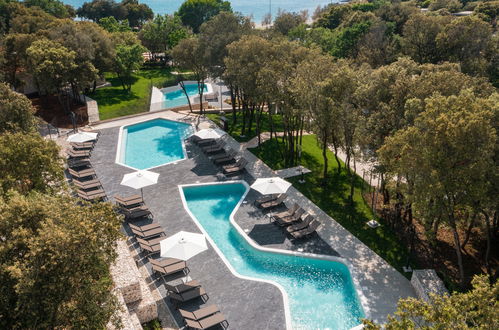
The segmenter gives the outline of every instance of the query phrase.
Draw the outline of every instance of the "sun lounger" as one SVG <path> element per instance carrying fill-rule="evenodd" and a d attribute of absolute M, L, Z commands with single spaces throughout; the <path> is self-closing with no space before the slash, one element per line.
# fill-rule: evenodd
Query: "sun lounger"
<path fill-rule="evenodd" d="M 294 203 L 292 207 L 286 210 L 281 212 L 275 213 L 273 215 L 274 218 L 283 218 L 288 217 L 292 215 L 300 208 L 298 204 L 296 203 Z"/>
<path fill-rule="evenodd" d="M 312 234 L 316 232 L 316 231 L 321 225 L 320 221 L 314 220 L 309 224 L 309 226 L 301 230 L 296 231 L 289 233 L 296 239 L 303 238 Z"/>
<path fill-rule="evenodd" d="M 125 197 L 123 197 L 119 195 L 114 195 L 115 202 L 119 205 L 128 208 L 135 206 L 140 205 L 144 203 L 143 198 L 139 195 L 133 195 Z"/>
<path fill-rule="evenodd" d="M 167 291 L 176 293 L 180 294 L 187 291 L 195 289 L 201 287 L 201 284 L 196 280 L 191 280 L 191 281 L 184 283 L 183 283 L 176 285 L 171 285 L 167 283 L 164 284 L 165 288 Z"/>
<path fill-rule="evenodd" d="M 168 295 L 170 299 L 174 301 L 175 306 L 177 307 L 179 303 L 186 302 L 194 299 L 201 298 L 205 301 L 209 298 L 205 290 L 200 286 L 190 290 L 179 293 L 178 293 L 168 290 Z"/>
<path fill-rule="evenodd" d="M 132 208 L 120 207 L 120 212 L 124 215 L 126 219 L 130 220 L 131 219 L 136 219 L 148 216 L 152 215 L 151 214 L 151 213 L 147 206 L 143 205 L 142 205 Z"/>
<path fill-rule="evenodd" d="M 222 152 L 226 143 L 224 140 L 220 140 L 222 141 L 216 141 L 218 142 L 214 145 L 205 147 L 202 148 L 202 151 L 208 154 L 212 154 Z"/>
<path fill-rule="evenodd" d="M 147 240 L 139 237 L 135 237 L 138 243 L 143 253 L 144 252 L 148 255 L 154 254 L 160 252 L 160 242 L 165 239 L 164 237 L 160 237 Z"/>
<path fill-rule="evenodd" d="M 180 314 L 186 319 L 195 320 L 199 320 L 220 312 L 218 307 L 215 305 L 209 305 L 209 306 L 201 308 L 191 312 L 192 311 L 188 311 L 181 309 L 179 309 Z"/>
<path fill-rule="evenodd" d="M 269 202 L 277 199 L 280 195 L 281 194 L 268 194 L 263 196 L 262 196 L 256 199 L 253 204 L 257 206 L 259 206 L 263 203 Z"/>
<path fill-rule="evenodd" d="M 86 158 L 90 157 L 91 153 L 90 150 L 81 150 L 67 149 L 67 151 L 66 152 L 69 158 Z"/>
<path fill-rule="evenodd" d="M 74 178 L 72 181 L 73 184 L 77 187 L 83 190 L 91 189 L 93 188 L 100 187 L 102 186 L 100 180 L 96 179 L 93 179 L 85 181 L 80 181 Z"/>
<path fill-rule="evenodd" d="M 94 145 L 94 142 L 89 142 L 77 143 L 73 142 L 69 145 L 75 150 L 84 150 L 93 149 Z"/>
<path fill-rule="evenodd" d="M 208 145 L 214 143 L 215 143 L 216 139 L 210 138 L 206 139 L 202 139 L 195 135 L 193 135 L 190 137 L 190 141 L 200 146 L 203 146 Z"/>
<path fill-rule="evenodd" d="M 80 170 L 76 170 L 69 168 L 68 170 L 71 176 L 77 178 L 81 178 L 97 176 L 93 168 L 89 168 Z"/>
<path fill-rule="evenodd" d="M 214 159 L 213 158 L 213 162 L 217 165 L 223 165 L 227 166 L 232 163 L 235 163 L 236 161 L 235 157 L 237 153 L 234 151 L 233 153 L 229 154 L 225 157 Z"/>
<path fill-rule="evenodd" d="M 78 198 L 79 197 L 87 201 L 93 201 L 98 199 L 102 199 L 106 198 L 106 194 L 102 188 L 97 189 L 88 191 L 84 191 L 79 189 L 77 191 Z"/>
<path fill-rule="evenodd" d="M 148 259 L 152 266 L 153 272 L 159 273 L 162 276 L 166 276 L 180 272 L 183 272 L 186 276 L 190 271 L 185 261 L 179 259 L 171 258 L 160 259 L 158 260 L 149 258 Z"/>
<path fill-rule="evenodd" d="M 73 169 L 82 168 L 87 168 L 91 167 L 91 164 L 89 158 L 70 158 L 67 160 L 68 166 L 68 167 Z"/>
<path fill-rule="evenodd" d="M 303 221 L 300 222 L 293 225 L 289 226 L 285 228 L 288 233 L 290 233 L 304 229 L 310 225 L 310 224 L 314 219 L 314 217 L 312 215 L 308 214 Z"/>
<path fill-rule="evenodd" d="M 287 197 L 287 195 L 285 194 L 281 194 L 277 199 L 267 202 L 262 203 L 260 204 L 260 208 L 264 209 L 268 209 L 281 205 Z"/>
<path fill-rule="evenodd" d="M 224 149 L 222 153 L 220 153 L 210 156 L 210 157 L 214 162 L 221 159 L 226 158 L 232 159 L 237 153 L 234 149 L 227 149 L 229 150 Z"/>
<path fill-rule="evenodd" d="M 129 226 L 133 234 L 140 238 L 147 239 L 158 236 L 164 236 L 165 234 L 163 229 L 160 224 L 156 223 L 149 224 L 147 225 L 139 226 L 129 223 Z"/>
<path fill-rule="evenodd" d="M 278 224 L 280 226 L 288 226 L 298 221 L 300 221 L 301 217 L 305 212 L 302 208 L 297 209 L 292 215 L 286 217 L 280 218 L 275 218 L 274 216 L 274 223 Z"/>
<path fill-rule="evenodd" d="M 247 161 L 245 158 L 241 158 L 232 166 L 228 167 L 224 167 L 223 171 L 225 175 L 234 175 L 239 173 L 244 170 L 244 169 L 248 162 Z"/>
<path fill-rule="evenodd" d="M 216 325 L 222 325 L 223 328 L 228 328 L 229 324 L 225 317 L 222 313 L 217 313 L 205 318 L 204 318 L 200 320 L 193 320 L 186 318 L 184 319 L 186 322 L 187 327 L 195 329 L 199 329 L 202 330 L 210 328 Z"/>

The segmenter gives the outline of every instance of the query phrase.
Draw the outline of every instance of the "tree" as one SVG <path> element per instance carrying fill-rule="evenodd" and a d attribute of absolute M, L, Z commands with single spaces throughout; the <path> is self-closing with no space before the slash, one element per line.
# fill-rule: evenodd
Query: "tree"
<path fill-rule="evenodd" d="M 178 44 L 183 39 L 187 38 L 189 35 L 189 31 L 183 26 L 179 17 L 171 15 L 156 15 L 153 20 L 146 23 L 139 32 L 139 38 L 142 42 L 143 45 L 153 53 L 166 53 Z"/>
<path fill-rule="evenodd" d="M 495 145 L 497 137 L 493 122 L 495 105 L 488 99 L 478 98 L 466 89 L 457 96 L 446 97 L 437 94 L 425 101 L 425 110 L 416 118 L 414 125 L 396 132 L 394 136 L 388 137 L 379 152 L 382 163 L 392 172 L 403 176 L 407 186 L 407 197 L 413 204 L 413 209 L 423 222 L 432 222 L 438 219 L 452 230 L 456 254 L 458 262 L 461 285 L 464 284 L 465 277 L 462 259 L 461 242 L 457 229 L 459 220 L 463 217 L 462 211 L 483 198 L 487 185 L 487 173 L 493 168 Z"/>
<path fill-rule="evenodd" d="M 74 17 L 75 11 L 70 5 L 66 5 L 62 2 L 58 0 L 23 0 L 23 4 L 28 7 L 35 7 L 35 6 L 40 8 L 49 14 L 58 18 L 65 18 Z"/>
<path fill-rule="evenodd" d="M 192 71 L 197 81 L 200 106 L 200 114 L 203 115 L 203 97 L 205 86 L 205 81 L 208 76 L 208 70 L 199 38 L 197 37 L 192 37 L 180 41 L 178 45 L 173 48 L 172 55 L 174 62 L 181 67 Z"/>
<path fill-rule="evenodd" d="M 143 25 L 145 21 L 153 18 L 154 14 L 151 8 L 145 4 L 141 4 L 136 0 L 122 0 L 120 5 L 127 13 L 126 17 L 132 27 L 139 27 Z"/>
<path fill-rule="evenodd" d="M 436 11 L 442 9 L 447 9 L 449 12 L 454 13 L 460 11 L 463 5 L 462 4 L 459 0 L 432 0 L 428 8 L 431 11 Z"/>
<path fill-rule="evenodd" d="M 456 292 L 451 295 L 431 295 L 430 302 L 420 300 L 413 298 L 401 299 L 398 304 L 398 308 L 394 316 L 389 316 L 387 323 L 382 326 L 378 325 L 371 321 L 365 320 L 363 322 L 366 330 L 375 330 L 388 329 L 392 330 L 419 329 L 497 329 L 499 326 L 499 303 L 497 298 L 499 295 L 499 281 L 491 285 L 486 276 L 475 276 L 472 282 L 473 288 L 471 291 L 463 293 Z"/>
<path fill-rule="evenodd" d="M 26 194 L 33 190 L 44 192 L 57 191 L 61 186 L 64 178 L 63 174 L 62 161 L 59 154 L 59 149 L 55 142 L 43 139 L 38 133 L 12 132 L 4 132 L 0 137 L 0 186 L 4 194 L 12 188 L 24 194 Z"/>
<path fill-rule="evenodd" d="M 412 16 L 406 23 L 403 28 L 402 51 L 413 59 L 419 63 L 436 63 L 441 60 L 442 57 L 437 46 L 437 35 L 441 32 L 445 25 L 449 23 L 450 18 L 446 16 L 432 16 L 421 14 L 417 14 Z"/>
<path fill-rule="evenodd" d="M 231 6 L 229 1 L 217 0 L 186 0 L 180 7 L 176 14 L 181 18 L 183 25 L 190 27 L 194 33 L 198 33 L 200 28 L 203 23 L 208 21 L 212 17 L 223 11 L 231 12 L 232 10 Z"/>
<path fill-rule="evenodd" d="M 16 33 L 9 33 L 4 37 L 0 51 L 3 56 L 4 60 L 0 65 L 0 71 L 2 71 L 5 77 L 5 81 L 17 89 L 21 87 L 23 82 L 18 78 L 18 72 L 26 69 L 28 67 L 26 50 L 36 38 L 36 35 L 32 34 Z"/>
<path fill-rule="evenodd" d="M 0 280 L 2 280 L 0 306 L 0 327 L 8 329 L 19 328 L 29 329 L 40 328 L 48 329 L 63 328 L 104 328 L 118 307 L 115 296 L 111 292 L 113 284 L 108 267 L 116 259 L 115 242 L 121 237 L 120 228 L 121 220 L 115 213 L 109 203 L 84 204 L 74 198 L 61 194 L 53 196 L 36 193 L 25 196 L 10 191 L 5 198 L 0 198 L 0 246 Z"/>
<path fill-rule="evenodd" d="M 75 69 L 79 68 L 75 61 L 76 57 L 76 53 L 63 46 L 59 43 L 45 39 L 39 39 L 32 43 L 26 52 L 28 56 L 29 68 L 35 79 L 40 91 L 44 90 L 49 93 L 56 93 L 61 104 L 69 112 L 67 104 L 63 99 L 63 87 L 70 83 Z"/>
<path fill-rule="evenodd" d="M 131 31 L 131 29 L 128 20 L 126 19 L 118 21 L 115 17 L 111 16 L 107 17 L 106 17 L 99 19 L 98 23 L 101 27 L 107 31 L 112 33 L 115 32 L 126 32 Z"/>
<path fill-rule="evenodd" d="M 293 12 L 279 11 L 275 19 L 274 20 L 273 29 L 279 32 L 284 35 L 288 35 L 289 31 L 306 22 L 307 18 L 302 15 L 303 14 Z"/>
<path fill-rule="evenodd" d="M 132 45 L 118 44 L 115 49 L 116 53 L 114 64 L 114 70 L 121 82 L 122 86 L 125 91 L 130 92 L 133 81 L 133 72 L 139 69 L 143 63 L 144 59 L 142 55 L 145 50 L 145 48 L 141 45 L 137 43 Z"/>
<path fill-rule="evenodd" d="M 12 33 L 21 33 L 30 34 L 35 33 L 46 30 L 48 25 L 55 20 L 55 17 L 47 13 L 41 9 L 37 7 L 33 7 L 29 8 L 19 5 L 10 7 L 11 13 L 11 18 L 9 24 L 10 27 L 9 32 Z"/>
<path fill-rule="evenodd" d="M 25 133 L 33 132 L 36 128 L 36 119 L 34 115 L 35 111 L 29 99 L 25 96 L 11 90 L 7 84 L 0 83 L 0 134 L 9 131 L 11 132 L 18 131 Z"/>

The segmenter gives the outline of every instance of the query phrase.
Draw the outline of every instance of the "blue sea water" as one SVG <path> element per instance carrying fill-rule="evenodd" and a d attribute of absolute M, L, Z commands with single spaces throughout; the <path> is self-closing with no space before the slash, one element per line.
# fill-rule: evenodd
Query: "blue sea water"
<path fill-rule="evenodd" d="M 187 105 L 188 101 L 184 92 L 182 89 L 171 92 L 164 94 L 165 108 L 177 107 L 178 106 Z M 185 84 L 185 88 L 188 96 L 190 97 L 198 95 L 198 84 Z M 206 86 L 204 86 L 205 93 L 207 90 Z"/>
<path fill-rule="evenodd" d="M 361 319 L 364 315 L 359 303 L 347 266 L 342 263 L 324 260 L 300 257 L 269 252 L 263 252 L 252 247 L 237 231 L 230 223 L 230 215 L 246 191 L 246 186 L 240 183 L 192 186 L 187 186 L 182 188 L 187 205 L 190 211 L 198 221 L 238 274 L 258 279 L 271 280 L 283 286 L 289 298 L 292 325 L 294 329 L 349 329 L 359 324 Z"/>
<path fill-rule="evenodd" d="M 125 155 L 121 155 L 121 161 L 127 165 L 137 169 L 146 169 L 179 160 L 184 158 L 183 140 L 192 133 L 192 127 L 188 124 L 161 119 L 156 119 L 128 126 L 123 129 L 121 151 Z"/>
<path fill-rule="evenodd" d="M 333 1 L 329 0 L 309 0 L 305 1 L 301 0 L 232 0 L 231 3 L 233 10 L 241 13 L 247 16 L 252 16 L 255 23 L 260 24 L 264 16 L 270 12 L 272 13 L 273 17 L 276 15 L 279 9 L 288 11 L 289 12 L 298 12 L 302 10 L 308 10 L 310 15 L 312 15 L 317 6 L 323 6 L 332 3 L 338 2 L 338 0 Z M 185 0 L 138 0 L 142 3 L 146 4 L 157 14 L 173 14 Z M 89 0 L 61 0 L 65 3 L 74 6 L 72 7 L 79 8 L 86 1 L 91 1 Z"/>

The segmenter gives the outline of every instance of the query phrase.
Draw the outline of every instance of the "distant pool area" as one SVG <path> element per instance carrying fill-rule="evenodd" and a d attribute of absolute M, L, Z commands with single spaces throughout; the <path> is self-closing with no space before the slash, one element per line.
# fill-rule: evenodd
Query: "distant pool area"
<path fill-rule="evenodd" d="M 236 276 L 275 284 L 282 290 L 287 311 L 287 328 L 300 329 L 349 329 L 358 325 L 364 315 L 348 266 L 331 258 L 311 257 L 292 252 L 256 247 L 233 220 L 234 215 L 250 188 L 244 181 L 187 185 L 179 186 L 181 197 L 187 211 L 206 235 L 224 261 Z"/>
<path fill-rule="evenodd" d="M 119 137 L 116 163 L 136 169 L 148 169 L 159 166 L 178 161 L 186 158 L 186 153 L 184 143 L 184 139 L 193 133 L 192 125 L 188 124 L 160 118 L 155 119 L 121 127 Z"/>
<path fill-rule="evenodd" d="M 156 111 L 165 109 L 169 109 L 189 106 L 188 98 L 193 106 L 200 103 L 200 99 L 198 89 L 198 85 L 197 81 L 183 81 L 186 90 L 186 94 L 180 84 L 160 89 L 153 87 L 151 93 L 150 111 Z M 216 98 L 217 94 L 214 92 L 213 87 L 210 83 L 204 82 L 203 101 Z"/>

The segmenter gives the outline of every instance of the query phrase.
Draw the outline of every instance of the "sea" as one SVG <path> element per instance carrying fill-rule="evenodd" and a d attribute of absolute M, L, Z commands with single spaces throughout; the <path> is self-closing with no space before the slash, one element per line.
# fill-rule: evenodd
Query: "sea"
<path fill-rule="evenodd" d="M 257 25 L 261 25 L 263 18 L 270 12 L 274 18 L 280 9 L 288 12 L 299 12 L 303 10 L 307 10 L 310 17 L 311 17 L 318 6 L 322 7 L 331 3 L 337 2 L 340 0 L 254 0 L 232 0 L 231 4 L 234 11 L 241 13 L 246 16 L 251 16 L 253 21 Z M 139 0 L 140 3 L 145 3 L 153 10 L 155 14 L 174 14 L 185 0 Z M 65 3 L 77 8 L 81 7 L 85 0 L 61 0 Z"/>

